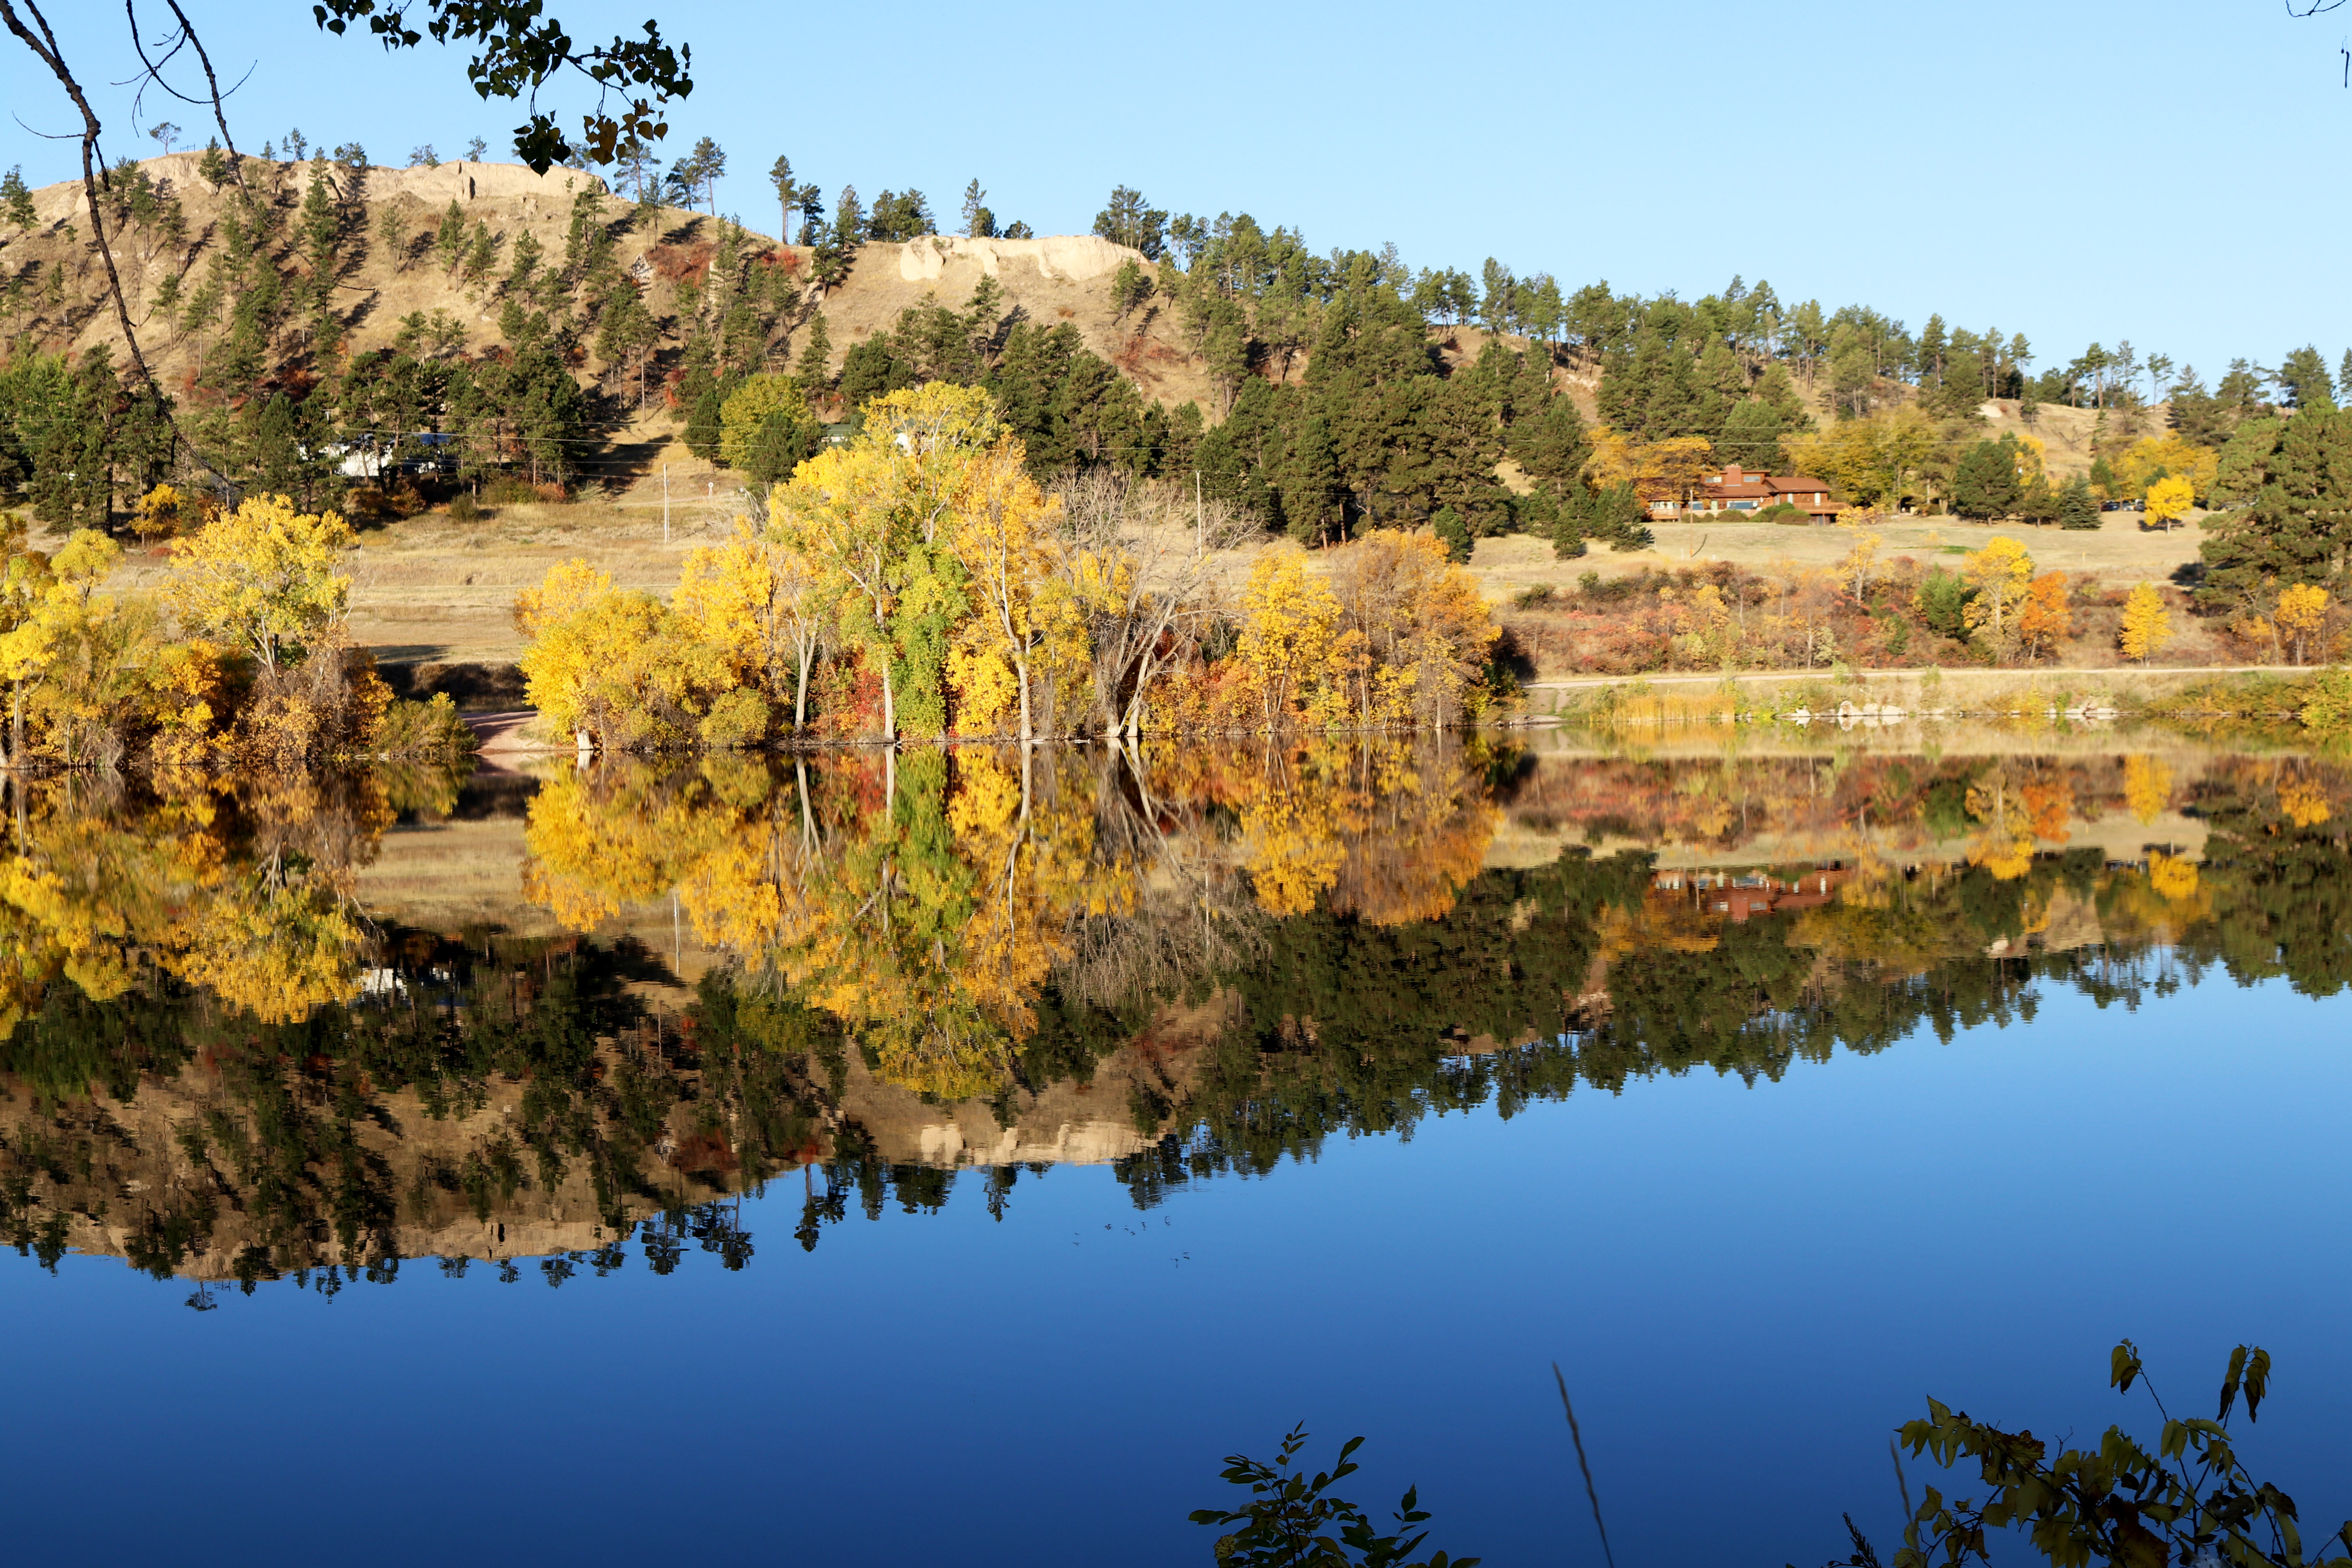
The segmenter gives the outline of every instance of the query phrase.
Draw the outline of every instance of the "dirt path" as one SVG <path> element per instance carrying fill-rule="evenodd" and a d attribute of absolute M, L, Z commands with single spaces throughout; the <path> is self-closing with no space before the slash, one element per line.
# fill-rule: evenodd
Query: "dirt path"
<path fill-rule="evenodd" d="M 531 721 L 539 717 L 536 710 L 524 709 L 464 716 L 463 721 L 477 738 L 477 752 L 488 755 L 558 751 L 565 749 L 550 744 L 527 732 Z"/>

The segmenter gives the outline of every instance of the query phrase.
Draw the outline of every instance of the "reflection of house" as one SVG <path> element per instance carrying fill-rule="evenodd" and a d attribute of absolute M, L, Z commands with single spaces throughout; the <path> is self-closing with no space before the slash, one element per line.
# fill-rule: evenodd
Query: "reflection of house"
<path fill-rule="evenodd" d="M 1781 503 L 1795 506 L 1814 521 L 1832 521 L 1844 507 L 1830 499 L 1827 481 L 1807 476 L 1774 476 L 1744 468 L 1737 464 L 1727 465 L 1720 475 L 1708 478 L 1686 508 L 1673 500 L 1651 503 L 1652 516 L 1672 520 L 1685 510 L 1710 516 L 1730 513 L 1753 513 Z"/>
<path fill-rule="evenodd" d="M 1654 893 L 1684 894 L 1701 910 L 1741 923 L 1756 915 L 1793 912 L 1828 905 L 1853 873 L 1842 865 L 1831 865 L 1784 877 L 1769 870 L 1714 871 L 1671 869 L 1657 871 L 1652 884 Z"/>

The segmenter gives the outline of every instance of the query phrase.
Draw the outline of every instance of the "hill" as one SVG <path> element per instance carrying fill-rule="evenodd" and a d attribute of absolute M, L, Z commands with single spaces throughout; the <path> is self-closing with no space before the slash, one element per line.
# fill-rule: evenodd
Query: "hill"
<path fill-rule="evenodd" d="M 654 363 L 666 370 L 682 347 L 719 237 L 719 219 L 669 206 L 646 210 L 614 201 L 598 176 L 558 168 L 542 176 L 519 164 L 448 163 L 427 168 L 327 167 L 339 238 L 331 306 L 345 326 L 341 352 L 352 357 L 394 346 L 410 317 L 443 315 L 451 331 L 434 344 L 441 355 L 479 355 L 500 346 L 499 309 L 515 291 L 503 277 L 525 236 L 550 260 L 564 256 L 578 197 L 593 192 L 613 265 L 637 283 L 660 334 Z M 929 300 L 961 309 L 984 278 L 995 279 L 1010 316 L 1076 328 L 1087 349 L 1116 364 L 1152 399 L 1173 403 L 1204 395 L 1207 383 L 1166 310 L 1151 306 L 1124 316 L 1112 306 L 1108 281 L 1124 260 L 1149 266 L 1142 255 L 1091 235 L 1017 239 L 925 237 L 908 244 L 869 243 L 854 253 L 847 277 L 831 289 L 804 289 L 763 323 L 765 353 L 779 363 L 796 356 L 817 313 L 827 319 L 835 372 L 850 349 Z M 184 307 L 221 246 L 237 187 L 205 178 L 202 153 L 177 152 L 136 164 L 146 184 L 121 216 L 116 252 L 149 365 L 176 395 L 196 393 L 208 333 L 184 325 Z M 76 354 L 104 344 L 123 351 L 77 181 L 33 191 L 34 225 L 0 241 L 0 284 L 12 347 Z M 309 166 L 248 159 L 246 178 L 277 221 L 262 249 L 288 286 L 311 276 L 299 228 Z M 496 275 L 471 279 L 433 252 L 434 229 L 453 206 L 468 230 L 481 224 L 491 237 Z M 320 372 L 298 323 L 286 322 L 274 334 L 259 388 L 298 383 Z M 790 279 L 806 277 L 814 252 L 746 228 L 744 245 Z M 590 376 L 600 368 L 589 345 L 574 345 L 573 366 Z M 398 224 L 404 239 L 391 243 L 386 220 Z"/>
<path fill-rule="evenodd" d="M 371 532 L 355 605 L 362 633 L 394 658 L 510 657 L 508 603 L 554 560 L 584 552 L 630 584 L 667 592 L 683 550 L 744 510 L 744 475 L 716 467 L 681 441 L 697 364 L 729 375 L 802 365 L 822 322 L 828 385 L 863 346 L 917 380 L 982 296 L 992 353 L 1023 326 L 1063 330 L 1100 381 L 1125 382 L 1173 434 L 1183 404 L 1204 411 L 1209 433 L 1159 447 L 1160 466 L 1310 543 L 1334 523 L 1419 522 L 1447 505 L 1470 518 L 1475 569 L 1490 596 L 1714 560 L 1766 568 L 1829 566 L 1845 552 L 1836 530 L 1664 525 L 1653 548 L 1554 557 L 1546 510 L 1572 498 L 1573 431 L 1550 441 L 1550 479 L 1529 477 L 1547 454 L 1547 403 L 1599 422 L 1604 355 L 1591 320 L 1572 344 L 1433 319 L 1391 258 L 1308 255 L 1294 237 L 1237 224 L 1178 267 L 1101 237 L 872 239 L 826 254 L 678 207 L 635 207 L 590 174 L 472 162 L 400 169 L 247 161 L 245 195 L 219 159 L 181 152 L 121 170 L 114 193 L 116 248 L 149 362 L 192 426 L 246 460 L 257 409 L 278 391 L 297 401 L 346 368 L 404 347 L 442 380 L 514 358 L 519 331 L 581 390 L 581 412 L 561 438 L 572 505 L 506 494 L 483 520 L 459 522 L 437 509 Z M 0 231 L 0 313 L 13 358 L 121 345 L 77 183 L 32 192 L 30 225 Z M 2013 429 L 2036 437 L 2057 480 L 2086 472 L 2102 417 L 2093 410 L 2008 398 L 1941 427 L 1946 447 Z M 2197 534 L 2145 535 L 2118 517 L 2107 529 L 2036 546 L 2054 565 L 2161 580 L 2196 554 Z M 1831 423 L 1827 367 L 1783 351 L 1771 368 L 1796 412 Z M 639 354 L 608 359 L 598 321 L 626 283 L 643 304 L 649 335 Z M 1888 516 L 1889 553 L 1944 553 L 1952 520 Z M 256 326 L 248 375 L 224 374 L 241 312 L 262 292 L 281 302 Z M 1044 363 L 1031 387 L 1050 402 L 1089 378 L 1069 360 Z M 207 311 L 189 309 L 242 250 L 242 287 Z M 397 419 L 343 390 L 342 429 Z M 1917 400 L 1917 388 L 1887 375 L 1869 394 L 1881 411 Z M 1032 428 L 1069 412 L 1034 405 L 1024 414 L 1034 453 L 1054 451 Z M 1322 392 L 1303 384 L 1318 350 L 1339 351 Z M 117 521 L 139 481 L 126 472 L 114 484 Z M 326 424 L 302 435 L 315 446 L 339 439 Z M 512 430 L 487 442 L 512 458 Z M 2135 416 L 2161 429 L 2163 406 Z M 267 482 L 249 461 L 234 477 Z"/>

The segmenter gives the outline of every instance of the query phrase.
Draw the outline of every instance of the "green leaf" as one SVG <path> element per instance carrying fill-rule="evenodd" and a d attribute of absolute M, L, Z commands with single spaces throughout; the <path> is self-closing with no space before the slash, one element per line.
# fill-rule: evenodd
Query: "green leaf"
<path fill-rule="evenodd" d="M 2228 1419 L 2239 1391 L 2248 1355 L 2248 1347 L 2241 1343 L 2231 1354 L 2220 1396 L 2216 1420 L 2224 1421 Z"/>
<path fill-rule="evenodd" d="M 2268 1379 L 2271 1369 L 2271 1358 L 2266 1351 L 2255 1346 L 2252 1351 L 2248 1361 L 2244 1387 L 2250 1423 L 2257 1419 L 2258 1405 L 2266 1395 Z"/>

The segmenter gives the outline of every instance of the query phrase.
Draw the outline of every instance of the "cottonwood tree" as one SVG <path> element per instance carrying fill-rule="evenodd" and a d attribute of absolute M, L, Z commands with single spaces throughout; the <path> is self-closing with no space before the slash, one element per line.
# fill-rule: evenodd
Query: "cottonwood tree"
<path fill-rule="evenodd" d="M 166 591 L 166 599 L 191 629 L 244 647 L 272 673 L 285 661 L 299 658 L 341 622 L 347 610 L 352 578 L 338 569 L 341 556 L 356 542 L 347 523 L 337 512 L 299 513 L 286 496 L 252 496 L 180 544 L 174 554 L 175 578 Z"/>

